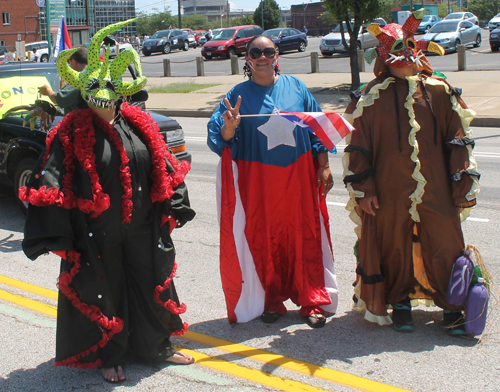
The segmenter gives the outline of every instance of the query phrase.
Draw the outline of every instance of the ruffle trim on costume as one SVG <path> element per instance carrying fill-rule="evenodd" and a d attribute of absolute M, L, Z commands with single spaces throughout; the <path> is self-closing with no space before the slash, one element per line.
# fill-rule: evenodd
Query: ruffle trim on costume
<path fill-rule="evenodd" d="M 80 300 L 76 291 L 70 286 L 74 277 L 78 274 L 81 265 L 80 260 L 81 254 L 75 251 L 67 251 L 68 262 L 73 263 L 73 265 L 69 272 L 64 271 L 60 275 L 58 281 L 58 287 L 62 294 L 64 294 L 71 303 L 76 308 L 85 316 L 98 325 L 102 332 L 102 339 L 94 345 L 78 354 L 61 361 L 55 362 L 55 366 L 66 366 L 86 369 L 102 365 L 100 358 L 91 363 L 81 362 L 80 359 L 105 346 L 112 338 L 116 334 L 123 330 L 123 322 L 120 318 L 114 317 L 110 320 L 106 317 L 98 307 L 91 305 L 87 305 Z"/>
<path fill-rule="evenodd" d="M 64 194 L 56 188 L 51 187 L 47 189 L 46 186 L 42 186 L 41 188 L 37 190 L 35 189 L 24 187 L 19 188 L 18 196 L 21 201 L 29 203 L 33 205 L 41 207 L 50 205 L 63 206 L 64 200 Z"/>
<path fill-rule="evenodd" d="M 176 302 L 171 299 L 163 302 L 160 298 L 160 294 L 169 288 L 172 281 L 176 274 L 177 267 L 177 263 L 174 261 L 174 266 L 170 275 L 166 280 L 162 286 L 158 285 L 155 289 L 154 296 L 155 301 L 161 305 L 172 313 L 178 315 L 186 312 L 186 306 L 183 302 L 180 306 L 177 306 Z"/>
<path fill-rule="evenodd" d="M 459 115 L 463 129 L 466 138 L 472 139 L 472 129 L 470 128 L 470 124 L 476 114 L 474 110 L 468 108 L 464 108 L 461 106 L 454 93 L 454 89 L 445 82 L 441 80 L 433 78 L 427 78 L 425 84 L 437 86 L 435 85 L 443 86 L 447 94 L 450 95 L 450 100 L 452 105 L 452 109 Z M 480 189 L 479 180 L 475 177 L 470 177 L 474 180 L 471 188 L 465 197 L 469 201 L 476 199 Z M 468 144 L 467 147 L 469 154 L 469 164 L 468 171 L 477 172 L 477 162 L 473 153 L 473 145 Z"/>
<path fill-rule="evenodd" d="M 137 129 L 138 129 L 145 140 L 151 153 L 151 159 L 153 168 L 152 175 L 153 184 L 151 191 L 151 200 L 154 202 L 161 202 L 171 197 L 174 193 L 174 188 L 184 181 L 186 175 L 190 169 L 190 164 L 184 160 L 181 164 L 168 150 L 164 140 L 156 124 L 148 113 L 144 112 L 138 107 L 126 104 L 122 104 L 121 111 L 125 118 Z M 175 171 L 168 174 L 165 159 L 167 159 L 173 167 Z"/>
<path fill-rule="evenodd" d="M 392 323 L 392 319 L 390 315 L 380 316 L 375 315 L 366 309 L 366 305 L 364 301 L 358 297 L 357 298 L 357 303 L 353 306 L 353 310 L 360 312 L 364 312 L 364 318 L 369 321 L 373 323 L 375 323 L 382 326 L 391 325 Z"/>
<path fill-rule="evenodd" d="M 180 330 L 175 331 L 171 332 L 171 335 L 174 336 L 183 336 L 187 331 L 189 327 L 189 324 L 185 322 L 183 324 L 183 328 Z"/>
<path fill-rule="evenodd" d="M 21 194 L 23 201 L 41 203 L 36 205 L 58 205 L 68 209 L 77 207 L 83 212 L 97 217 L 110 206 L 109 196 L 102 191 L 96 166 L 96 159 L 94 149 L 96 139 L 93 121 L 106 133 L 110 141 L 119 153 L 121 161 L 120 170 L 120 177 L 123 189 L 122 202 L 122 218 L 124 223 L 130 222 L 133 208 L 130 169 L 128 165 L 129 160 L 120 137 L 114 130 L 114 126 L 102 119 L 90 110 L 86 109 L 72 112 L 67 115 L 60 124 L 49 133 L 46 140 L 46 151 L 43 158 L 40 172 L 35 175 L 39 177 L 43 175 L 45 166 L 50 156 L 54 141 L 58 134 L 61 141 L 63 151 L 65 155 L 63 161 L 66 171 L 58 194 L 54 191 L 27 189 L 22 189 Z M 168 150 L 158 128 L 149 115 L 138 108 L 124 103 L 121 107 L 121 114 L 141 133 L 151 154 L 152 168 L 152 180 L 151 201 L 156 202 L 165 200 L 174 194 L 174 188 L 184 181 L 185 176 L 190 169 L 189 162 L 180 163 Z M 90 200 L 75 196 L 73 192 L 73 177 L 77 158 L 83 169 L 90 177 L 93 199 Z M 169 160 L 176 171 L 168 174 L 165 158 Z"/>
<path fill-rule="evenodd" d="M 409 212 L 414 222 L 420 222 L 420 218 L 416 206 L 422 202 L 422 197 L 425 191 L 424 189 L 427 182 L 420 171 L 421 165 L 418 158 L 419 150 L 418 142 L 416 138 L 416 134 L 421 128 L 415 119 L 415 113 L 413 107 L 415 101 L 413 97 L 417 89 L 418 83 L 421 79 L 420 75 L 406 77 L 409 84 L 409 91 L 404 105 L 409 114 L 411 130 L 408 138 L 409 144 L 413 147 L 413 151 L 410 157 L 415 164 L 414 170 L 411 177 L 417 181 L 417 186 L 414 192 L 409 197 L 412 201 L 412 203 Z"/>
<path fill-rule="evenodd" d="M 356 109 L 354 110 L 352 114 L 344 113 L 343 117 L 352 124 L 356 118 L 361 117 L 363 113 L 363 108 L 373 105 L 376 100 L 380 97 L 380 90 L 384 90 L 388 88 L 389 85 L 395 81 L 395 77 L 388 77 L 381 83 L 374 85 L 369 91 L 362 95 L 360 97 L 356 105 Z"/>

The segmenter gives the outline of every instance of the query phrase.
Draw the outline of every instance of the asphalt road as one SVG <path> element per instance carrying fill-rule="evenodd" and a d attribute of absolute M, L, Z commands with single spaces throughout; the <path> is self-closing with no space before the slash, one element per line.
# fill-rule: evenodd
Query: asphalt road
<path fill-rule="evenodd" d="M 151 77 L 164 76 L 163 59 L 171 59 L 171 76 L 197 76 L 195 57 L 201 57 L 201 48 L 191 49 L 187 52 L 176 50 L 167 55 L 158 53 L 145 58 L 141 53 L 141 59 L 144 75 Z M 483 39 L 481 47 L 477 48 L 469 47 L 466 52 L 466 65 L 468 70 L 500 70 L 500 52 L 492 53 L 489 46 L 489 30 L 481 30 Z M 280 56 L 280 64 L 281 72 L 285 74 L 298 74 L 311 72 L 310 52 L 319 52 L 319 46 L 321 38 L 310 38 L 308 47 L 305 52 L 288 52 Z M 332 57 L 325 57 L 319 56 L 319 72 L 350 72 L 349 58 L 344 54 L 339 54 Z M 457 53 L 449 53 L 443 56 L 431 54 L 428 57 L 433 69 L 442 72 L 456 71 L 458 67 Z M 231 74 L 230 60 L 218 58 L 218 59 L 203 61 L 205 75 L 210 76 Z M 239 68 L 241 75 L 244 62 L 244 57 L 239 57 Z M 365 62 L 365 70 L 370 73 L 373 68 Z"/>
<path fill-rule="evenodd" d="M 338 312 L 323 329 L 313 330 L 303 323 L 294 304 L 287 303 L 290 313 L 275 324 L 265 325 L 259 320 L 233 326 L 228 325 L 218 269 L 219 239 L 215 200 L 215 169 L 219 158 L 206 147 L 206 119 L 192 118 L 176 118 L 186 131 L 187 148 L 193 155 L 192 169 L 186 180 L 192 204 L 197 213 L 195 220 L 173 234 L 179 267 L 175 282 L 181 300 L 187 304 L 188 310 L 183 319 L 189 323 L 192 331 L 246 346 L 249 355 L 255 357 L 254 348 L 347 373 L 344 382 L 354 381 L 351 375 L 413 391 L 459 392 L 472 390 L 489 392 L 498 391 L 500 349 L 498 291 L 491 302 L 487 329 L 480 340 L 451 338 L 442 329 L 439 308 L 418 308 L 413 311 L 417 330 L 410 335 L 396 333 L 389 327 L 380 327 L 365 321 L 361 315 L 351 310 L 352 284 L 355 264 L 352 248 L 355 240 L 354 227 L 342 205 L 347 201 L 347 195 L 341 180 L 341 151 L 330 159 L 335 185 L 328 198 L 332 237 L 340 295 Z M 125 368 L 129 380 L 119 387 L 103 382 L 97 370 L 79 370 L 53 367 L 55 336 L 55 321 L 52 317 L 5 300 L 5 292 L 25 297 L 54 306 L 55 302 L 12 286 L 0 283 L 0 391 L 93 391 L 122 390 L 145 391 L 258 391 L 279 389 L 268 385 L 269 377 L 249 377 L 246 368 L 265 371 L 285 379 L 282 389 L 292 391 L 350 391 L 359 390 L 319 378 L 324 374 L 309 365 L 299 366 L 315 373 L 312 377 L 285 369 L 290 360 L 279 366 L 269 358 L 265 363 L 228 353 L 225 346 L 206 339 L 204 344 L 176 337 L 175 344 L 194 350 L 197 355 L 217 356 L 239 366 L 230 376 L 230 366 L 224 363 L 218 371 L 208 367 L 217 362 L 209 358 L 201 358 L 193 366 L 149 366 L 132 361 Z M 497 282 L 500 271 L 498 256 L 499 221 L 500 216 L 498 168 L 500 157 L 500 128 L 477 128 L 475 132 L 477 157 L 482 185 L 478 206 L 463 227 L 467 243 L 477 245 Z M 0 282 L 6 277 L 54 290 L 59 271 L 58 260 L 55 256 L 45 256 L 32 263 L 21 251 L 22 234 L 24 217 L 15 204 L 11 189 L 0 188 Z M 391 391 L 389 387 L 379 387 L 378 391 Z M 304 384 L 293 384 L 290 379 Z"/>

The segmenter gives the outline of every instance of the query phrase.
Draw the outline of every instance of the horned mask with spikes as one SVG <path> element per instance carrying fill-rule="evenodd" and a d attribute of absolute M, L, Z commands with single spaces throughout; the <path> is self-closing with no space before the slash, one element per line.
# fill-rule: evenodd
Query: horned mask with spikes
<path fill-rule="evenodd" d="M 385 59 L 386 63 L 391 66 L 401 68 L 414 64 L 419 68 L 422 66 L 420 59 L 424 56 L 423 51 L 431 51 L 444 56 L 444 49 L 439 45 L 433 42 L 414 39 L 414 35 L 424 15 L 424 8 L 413 12 L 402 26 L 393 22 L 382 28 L 376 23 L 371 24 L 367 29 L 380 41 L 379 47 L 367 50 L 365 53 L 365 59 L 370 65 L 373 60 L 379 56 Z"/>
<path fill-rule="evenodd" d="M 58 55 L 56 63 L 58 72 L 67 83 L 80 90 L 85 101 L 92 106 L 102 109 L 110 109 L 115 107 L 120 97 L 135 94 L 143 88 L 148 80 L 143 75 L 139 56 L 134 49 L 125 49 L 109 63 L 109 45 L 106 47 L 104 61 L 100 62 L 100 49 L 103 41 L 106 36 L 120 29 L 124 26 L 135 21 L 136 18 L 110 25 L 98 31 L 93 37 L 88 49 L 88 65 L 83 71 L 77 72 L 68 65 L 68 60 L 78 48 L 64 50 Z M 138 74 L 137 80 L 122 82 L 121 77 L 132 62 L 135 66 Z"/>

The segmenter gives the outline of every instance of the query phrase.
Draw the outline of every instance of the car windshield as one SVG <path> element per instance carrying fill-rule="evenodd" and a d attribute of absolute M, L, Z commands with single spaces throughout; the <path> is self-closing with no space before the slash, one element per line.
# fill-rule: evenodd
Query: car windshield
<path fill-rule="evenodd" d="M 450 19 L 462 19 L 463 15 L 462 13 L 452 13 L 454 14 L 450 14 L 445 17 L 445 19 L 449 20 Z"/>
<path fill-rule="evenodd" d="M 36 99 L 44 99 L 50 101 L 47 97 L 39 97 L 37 88 L 49 83 L 54 91 L 58 91 L 60 79 L 55 66 L 52 68 L 45 67 L 35 68 L 21 68 L 9 69 L 3 69 L 0 73 L 0 91 L 2 91 L 2 104 L 0 107 L 0 119 L 6 111 L 16 106 L 25 105 L 30 105 L 34 103 Z"/>
<path fill-rule="evenodd" d="M 168 38 L 170 35 L 171 31 L 158 31 L 150 38 L 155 39 L 164 38 Z"/>
<path fill-rule="evenodd" d="M 340 24 L 338 24 L 333 31 L 334 32 L 341 32 L 340 28 Z M 343 28 L 345 33 L 347 33 L 347 26 L 345 22 L 341 23 L 343 24 Z M 352 30 L 354 28 L 354 24 L 351 23 L 350 26 Z"/>
<path fill-rule="evenodd" d="M 422 24 L 422 22 L 426 22 L 430 21 L 431 17 L 430 15 L 425 15 L 427 16 L 424 16 L 421 22 Z"/>
<path fill-rule="evenodd" d="M 279 37 L 281 30 L 268 30 L 263 33 L 263 35 L 272 39 L 275 39 Z"/>
<path fill-rule="evenodd" d="M 456 21 L 458 22 L 443 22 L 435 24 L 430 30 L 430 33 L 454 32 L 457 30 L 457 27 L 460 22 Z"/>
<path fill-rule="evenodd" d="M 228 40 L 232 38 L 234 36 L 235 30 L 223 30 L 213 37 L 213 40 Z"/>

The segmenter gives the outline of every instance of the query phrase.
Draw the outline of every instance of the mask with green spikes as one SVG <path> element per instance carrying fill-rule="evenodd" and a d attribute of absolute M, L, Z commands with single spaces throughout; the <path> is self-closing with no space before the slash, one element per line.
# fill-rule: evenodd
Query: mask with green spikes
<path fill-rule="evenodd" d="M 120 97 L 132 95 L 141 90 L 145 85 L 147 81 L 146 77 L 142 76 L 142 70 L 139 56 L 134 49 L 125 49 L 109 63 L 109 46 L 106 47 L 104 61 L 100 62 L 100 49 L 104 38 L 108 35 L 137 20 L 137 18 L 110 25 L 98 31 L 92 39 L 88 49 L 88 65 L 83 71 L 77 72 L 68 65 L 68 60 L 78 48 L 71 49 L 63 51 L 58 55 L 56 64 L 58 72 L 67 83 L 80 90 L 85 101 L 92 106 L 102 109 L 111 109 L 115 107 Z M 135 67 L 139 76 L 134 81 L 122 82 L 121 77 L 132 62 Z"/>

